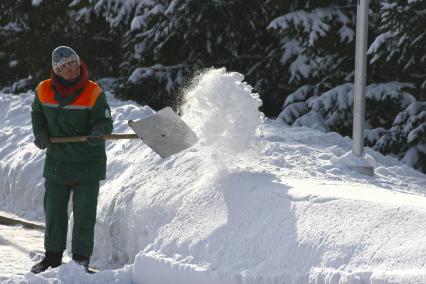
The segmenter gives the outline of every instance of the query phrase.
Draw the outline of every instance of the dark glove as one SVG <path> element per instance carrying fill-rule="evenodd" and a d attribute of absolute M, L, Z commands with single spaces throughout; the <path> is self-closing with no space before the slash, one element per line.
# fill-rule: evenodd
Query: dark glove
<path fill-rule="evenodd" d="M 87 142 L 88 140 L 89 144 L 93 145 L 93 146 L 101 144 L 104 140 L 102 136 L 104 134 L 104 130 L 103 127 L 98 125 L 98 126 L 93 127 L 91 134 L 87 138 Z"/>
<path fill-rule="evenodd" d="M 48 136 L 47 132 L 40 132 L 36 137 L 34 141 L 34 143 L 38 148 L 43 150 L 50 146 L 49 136 Z"/>

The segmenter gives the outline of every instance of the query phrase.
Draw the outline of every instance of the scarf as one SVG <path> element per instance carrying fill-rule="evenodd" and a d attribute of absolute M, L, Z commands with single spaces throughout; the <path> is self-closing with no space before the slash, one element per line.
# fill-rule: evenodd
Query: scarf
<path fill-rule="evenodd" d="M 80 72 L 80 76 L 74 81 L 68 81 L 55 74 L 52 69 L 51 73 L 51 77 L 53 85 L 63 98 L 82 90 L 86 85 L 88 81 L 88 73 L 86 64 L 82 61 L 81 60 Z"/>

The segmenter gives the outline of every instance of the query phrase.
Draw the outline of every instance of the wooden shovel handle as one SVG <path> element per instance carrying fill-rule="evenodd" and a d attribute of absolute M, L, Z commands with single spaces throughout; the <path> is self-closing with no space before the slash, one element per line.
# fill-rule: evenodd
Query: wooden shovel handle
<path fill-rule="evenodd" d="M 87 141 L 88 136 L 76 136 L 72 137 L 50 137 L 50 142 L 53 143 L 75 142 L 82 142 Z M 112 134 L 108 135 L 102 135 L 103 140 L 109 140 L 128 139 L 141 139 L 135 134 Z"/>

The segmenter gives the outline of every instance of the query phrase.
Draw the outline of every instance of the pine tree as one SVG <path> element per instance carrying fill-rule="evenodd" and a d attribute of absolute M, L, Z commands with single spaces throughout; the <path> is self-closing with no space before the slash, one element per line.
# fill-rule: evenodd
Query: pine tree
<path fill-rule="evenodd" d="M 375 143 L 369 143 L 377 150 L 385 154 L 391 154 L 398 157 L 407 164 L 426 173 L 425 136 L 426 114 L 424 100 L 425 100 L 426 80 L 425 68 L 426 58 L 424 54 L 424 47 L 426 43 L 426 33 L 424 29 L 426 19 L 422 13 L 426 10 L 426 3 L 422 1 L 401 1 L 389 0 L 381 2 L 379 25 L 379 33 L 369 48 L 370 62 L 370 67 L 376 78 L 380 80 L 397 80 L 401 82 L 409 82 L 413 87 L 410 93 L 416 98 L 418 102 L 414 102 L 395 116 L 392 126 L 381 131 Z"/>
<path fill-rule="evenodd" d="M 421 101 L 425 100 L 426 78 L 425 67 L 426 61 L 426 57 L 424 53 L 424 47 L 426 44 L 426 31 L 425 33 L 426 18 L 423 13 L 426 9 L 426 1 L 406 1 L 389 0 L 382 1 L 380 11 L 380 20 L 378 24 L 379 33 L 371 45 L 368 52 L 371 56 L 370 67 L 377 77 L 383 80 L 389 80 L 389 78 L 404 82 L 410 82 L 416 84 L 418 91 L 415 97 Z"/>
<path fill-rule="evenodd" d="M 261 43 L 265 34 L 259 26 L 263 21 L 265 28 L 267 21 L 263 19 L 265 12 L 262 2 L 237 0 L 224 1 L 194 0 L 165 0 L 152 2 L 148 1 L 139 6 L 131 24 L 131 30 L 127 33 L 123 46 L 125 57 L 120 69 L 122 80 L 117 84 L 116 93 L 136 100 L 141 103 L 148 104 L 155 108 L 167 105 L 177 106 L 179 99 L 179 87 L 183 86 L 192 75 L 211 67 L 225 67 L 245 74 L 263 57 Z"/>
<path fill-rule="evenodd" d="M 305 126 L 315 125 L 318 129 L 326 132 L 331 131 L 338 132 L 346 136 L 351 136 L 353 116 L 352 112 L 353 102 L 353 83 L 345 83 L 322 93 L 315 87 L 311 86 L 304 86 L 288 97 L 284 105 L 285 107 L 284 111 L 278 117 L 288 124 L 292 125 Z M 368 85 L 366 89 L 366 128 L 370 129 L 383 128 L 390 128 L 394 119 L 398 113 L 404 110 L 409 105 L 415 101 L 414 96 L 409 92 L 413 90 L 413 85 L 394 82 L 374 84 Z M 315 96 L 309 96 L 310 92 L 316 94 Z"/>
<path fill-rule="evenodd" d="M 378 140 L 374 144 L 373 148 L 385 154 L 392 154 L 398 157 L 407 164 L 425 173 L 426 173 L 426 102 L 413 102 L 403 111 L 398 114 L 389 130 L 383 132 Z"/>
<path fill-rule="evenodd" d="M 370 29 L 369 38 L 372 43 L 369 48 L 369 60 L 366 95 L 366 126 L 365 137 L 366 145 L 374 148 L 382 153 L 395 155 L 411 166 L 424 170 L 421 160 L 424 147 L 420 139 L 413 139 L 423 132 L 424 116 L 414 112 L 412 105 L 416 105 L 416 99 L 421 98 L 421 89 L 424 85 L 421 69 L 426 57 L 420 51 L 423 46 L 425 32 L 419 27 L 423 25 L 424 17 L 419 16 L 418 11 L 425 9 L 425 4 L 418 1 L 403 4 L 399 1 L 388 1 L 370 5 Z M 293 43 L 295 59 L 291 59 L 289 48 L 283 50 L 284 61 L 293 63 L 303 55 L 305 64 L 297 65 L 301 71 L 289 69 L 291 75 L 289 83 L 300 81 L 299 87 L 286 98 L 279 118 L 291 125 L 305 125 L 325 131 L 335 131 L 348 136 L 352 134 L 353 78 L 354 60 L 352 53 L 343 49 L 347 57 L 339 57 L 339 50 L 334 50 L 334 55 L 330 53 L 322 58 L 330 59 L 330 64 L 315 65 L 310 62 L 318 62 L 318 54 L 326 54 L 330 49 L 320 49 L 310 53 L 308 48 L 301 48 Z M 312 35 L 308 39 L 316 39 L 313 27 L 305 13 L 297 14 L 293 12 L 275 20 L 271 25 L 272 28 L 282 29 L 284 33 L 283 46 L 290 45 L 293 36 L 292 27 L 299 23 L 299 33 Z M 312 18 L 317 22 L 317 34 L 321 34 L 321 26 L 326 31 L 337 31 L 334 29 L 327 29 L 327 19 L 330 19 L 329 13 L 339 15 L 334 5 L 331 9 L 316 10 L 317 16 Z M 401 122 L 415 121 L 417 126 L 410 135 L 412 139 L 408 139 L 408 129 L 402 130 Z M 345 47 L 354 49 L 354 38 L 352 37 L 351 44 Z M 301 42 L 302 35 L 296 33 L 297 43 Z M 354 14 L 350 17 L 354 21 Z M 349 22 L 345 26 L 352 26 Z M 341 66 L 338 62 L 345 62 Z"/>
<path fill-rule="evenodd" d="M 0 75 L 0 87 L 7 86 L 21 79 L 27 79 L 28 74 L 22 70 L 24 66 L 20 59 L 21 59 L 16 51 L 20 44 L 19 39 L 27 32 L 28 28 L 24 17 L 29 1 L 18 0 L 16 1 L 0 1 L 0 40 L 1 44 L 0 55 Z"/>
<path fill-rule="evenodd" d="M 312 94 L 306 94 L 306 98 L 313 95 L 319 90 L 323 91 L 344 83 L 350 81 L 353 71 L 354 53 L 353 46 L 355 38 L 354 28 L 355 18 L 355 1 L 311 1 L 291 1 L 286 7 L 282 7 L 284 13 L 272 21 L 267 29 L 279 39 L 279 44 L 273 45 L 268 52 L 268 59 L 265 68 L 271 76 L 267 79 L 279 86 L 274 97 L 276 108 L 274 112 L 279 112 L 284 101 L 288 96 L 299 88 L 308 85 L 312 86 Z"/>
<path fill-rule="evenodd" d="M 2 50 L 0 54 L 0 61 L 5 68 L 0 69 L 0 86 L 8 86 L 19 80 L 27 84 L 17 84 L 23 88 L 12 88 L 8 91 L 15 92 L 30 88 L 34 88 L 37 83 L 44 79 L 50 77 L 51 61 L 51 52 L 57 45 L 71 45 L 88 64 L 92 75 L 96 78 L 99 73 L 104 76 L 115 75 L 118 63 L 118 57 L 113 55 L 118 54 L 118 46 L 109 35 L 105 19 L 95 16 L 91 10 L 87 1 L 74 1 L 70 4 L 64 0 L 45 0 L 33 5 L 32 1 L 16 0 L 3 0 L 0 5 L 0 41 L 2 41 Z"/>

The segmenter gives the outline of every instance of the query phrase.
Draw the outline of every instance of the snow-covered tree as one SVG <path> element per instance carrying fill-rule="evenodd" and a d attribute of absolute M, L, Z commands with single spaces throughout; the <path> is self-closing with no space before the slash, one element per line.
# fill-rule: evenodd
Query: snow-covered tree
<path fill-rule="evenodd" d="M 392 127 L 388 130 L 382 132 L 379 139 L 373 144 L 373 148 L 385 154 L 394 154 L 407 164 L 425 173 L 426 173 L 426 102 L 412 102 L 405 110 L 398 114 L 393 123 Z"/>
<path fill-rule="evenodd" d="M 20 84 L 13 85 L 32 88 L 41 80 L 50 76 L 51 60 L 51 52 L 57 45 L 68 45 L 73 47 L 88 64 L 92 75 L 102 74 L 104 76 L 113 75 L 118 64 L 118 46 L 111 38 L 104 19 L 95 15 L 91 10 L 88 1 L 82 1 L 48 0 L 31 1 L 24 0 L 5 0 L 0 2 L 0 39 L 2 43 L 0 53 L 0 61 L 2 65 L 0 76 L 0 86 L 11 86 L 15 82 L 21 79 Z M 9 91 L 16 92 L 20 90 L 12 87 Z M 23 84 L 24 80 L 28 84 Z"/>
<path fill-rule="evenodd" d="M 395 155 L 407 164 L 426 173 L 425 139 L 426 111 L 425 99 L 426 81 L 426 74 L 425 70 L 426 56 L 423 51 L 426 43 L 426 32 L 424 28 L 426 24 L 426 2 L 414 0 L 406 1 L 387 0 L 381 2 L 379 13 L 379 33 L 374 39 L 368 50 L 369 58 L 369 67 L 377 80 L 397 80 L 403 82 L 409 82 L 413 87 L 410 92 L 417 101 L 412 103 L 405 109 L 396 115 L 392 125 L 376 132 L 377 136 L 374 140 L 367 140 L 367 144 L 373 147 L 382 153 Z"/>
<path fill-rule="evenodd" d="M 0 69 L 0 87 L 5 86 L 24 78 L 28 77 L 28 74 L 24 72 L 23 68 L 19 68 L 22 64 L 21 59 L 16 51 L 19 45 L 19 40 L 28 29 L 28 27 L 25 21 L 24 16 L 25 11 L 30 4 L 29 1 L 15 0 L 17 1 L 1 1 L 0 4 L 0 66 L 3 66 Z"/>
<path fill-rule="evenodd" d="M 143 10 L 146 5 L 154 1 L 148 0 L 149 1 L 137 0 L 89 0 L 90 5 L 90 9 L 94 11 L 97 15 L 105 19 L 109 26 L 111 32 L 115 34 L 118 33 L 125 33 L 129 28 L 132 21 L 136 14 L 140 13 L 141 8 Z"/>
<path fill-rule="evenodd" d="M 352 112 L 353 102 L 353 83 L 345 83 L 322 93 L 318 86 L 303 86 L 287 98 L 284 105 L 284 109 L 279 118 L 288 124 L 302 126 L 313 127 L 323 131 L 333 131 L 341 133 L 343 135 L 351 136 L 353 116 Z M 370 84 L 366 90 L 366 128 L 370 129 L 374 129 L 379 127 L 390 128 L 395 116 L 416 100 L 408 91 L 414 87 L 409 84 L 403 84 L 396 82 L 391 82 L 379 84 Z M 313 97 L 309 94 L 315 94 Z"/>
<path fill-rule="evenodd" d="M 117 84 L 116 92 L 156 108 L 166 105 L 176 105 L 179 99 L 178 92 L 179 87 L 184 85 L 194 74 L 210 67 L 223 67 L 245 73 L 263 57 L 261 45 L 262 39 L 266 36 L 261 26 L 266 27 L 267 22 L 264 18 L 265 10 L 262 1 L 254 1 L 232 0 L 228 1 L 192 0 L 163 0 L 161 1 L 141 1 L 135 6 L 131 6 L 132 1 L 121 1 L 120 5 L 116 6 L 114 22 L 119 21 L 117 17 L 125 7 L 133 7 L 134 14 L 123 45 L 124 57 L 120 70 L 123 79 Z"/>
<path fill-rule="evenodd" d="M 353 72 L 354 52 L 353 48 L 355 37 L 354 27 L 355 19 L 355 1 L 290 1 L 289 5 L 283 8 L 283 14 L 272 21 L 267 29 L 279 39 L 278 44 L 272 46 L 268 52 L 268 60 L 265 67 L 266 70 L 270 69 L 269 80 L 275 82 L 279 87 L 275 96 L 276 108 L 275 112 L 279 111 L 286 97 L 304 85 L 316 86 L 320 89 L 330 89 L 350 80 Z M 315 94 L 304 94 L 308 97 Z"/>
<path fill-rule="evenodd" d="M 347 6 L 343 9 L 335 4 L 325 8 L 316 8 L 307 14 L 306 9 L 289 13 L 273 21 L 269 28 L 283 32 L 281 60 L 288 69 L 290 74 L 289 83 L 297 86 L 285 101 L 279 118 L 292 125 L 304 125 L 326 131 L 335 131 L 351 137 L 352 131 L 353 84 L 354 57 L 353 52 L 355 47 L 353 29 L 356 11 Z M 423 116 L 413 114 L 413 104 L 422 97 L 422 90 L 425 86 L 424 62 L 426 58 L 422 51 L 425 32 L 421 28 L 426 23 L 422 12 L 426 7 L 424 1 L 411 1 L 405 2 L 389 0 L 370 4 L 370 29 L 369 37 L 371 44 L 368 51 L 369 57 L 366 97 L 366 144 L 386 154 L 392 153 L 416 168 L 423 169 L 420 165 L 422 144 L 419 139 L 408 139 L 407 130 L 402 131 L 398 122 L 417 119 L 419 125 L 424 122 Z M 328 47 L 339 40 L 330 38 L 326 49 L 316 48 L 315 43 L 318 38 L 325 38 L 337 30 L 340 36 L 340 42 L 347 38 L 346 45 L 330 48 Z M 338 19 L 330 25 L 327 20 L 332 19 L 332 15 Z M 295 27 L 299 27 L 299 32 L 293 37 Z M 417 127 L 415 133 L 421 133 L 422 126 Z M 299 43 L 305 41 L 305 46 Z M 407 113 L 412 117 L 407 119 Z"/>
<path fill-rule="evenodd" d="M 396 80 L 415 83 L 419 90 L 416 95 L 418 100 L 424 100 L 426 87 L 426 71 L 425 73 L 426 56 L 424 52 L 424 47 L 426 44 L 426 18 L 425 14 L 426 8 L 426 2 L 417 0 L 405 1 L 388 0 L 381 2 L 379 27 L 379 33 L 370 46 L 368 52 L 370 55 L 370 68 L 380 80 L 389 80 L 389 78 Z"/>

